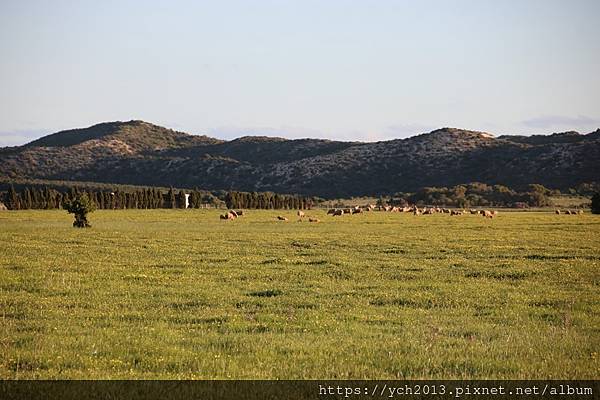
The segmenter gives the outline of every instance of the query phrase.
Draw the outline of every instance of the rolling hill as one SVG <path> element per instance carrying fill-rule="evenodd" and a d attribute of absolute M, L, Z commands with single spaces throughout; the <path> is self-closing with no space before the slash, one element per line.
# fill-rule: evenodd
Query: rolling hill
<path fill-rule="evenodd" d="M 142 121 L 101 123 L 87 128 L 64 131 L 48 135 L 23 146 L 0 148 L 0 177 L 4 179 L 34 179 L 67 180 L 159 186 L 195 187 L 211 190 L 269 191 L 333 197 L 388 194 L 403 191 L 412 191 L 425 186 L 447 186 L 476 181 L 513 187 L 533 183 L 539 183 L 552 188 L 565 189 L 586 182 L 597 182 L 600 169 L 600 129 L 588 134 L 569 132 L 546 135 L 495 137 L 489 133 L 450 128 L 444 128 L 408 138 L 369 143 L 306 139 L 290 140 L 281 138 L 248 136 L 229 141 L 179 132 Z"/>

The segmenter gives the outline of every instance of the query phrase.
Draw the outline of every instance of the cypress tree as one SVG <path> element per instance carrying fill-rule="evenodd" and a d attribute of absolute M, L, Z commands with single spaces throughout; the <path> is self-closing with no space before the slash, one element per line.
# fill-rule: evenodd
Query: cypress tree
<path fill-rule="evenodd" d="M 28 186 L 26 187 L 23 192 L 23 197 L 21 207 L 23 209 L 31 209 L 33 205 L 33 200 L 32 196 L 31 191 Z"/>
<path fill-rule="evenodd" d="M 591 212 L 594 214 L 600 214 L 600 192 L 596 192 L 592 197 L 591 202 Z"/>
<path fill-rule="evenodd" d="M 185 200 L 186 194 L 184 190 L 180 190 L 178 197 L 178 202 L 179 208 L 183 208 L 182 209 L 186 208 L 186 198 Z"/>
<path fill-rule="evenodd" d="M 155 189 L 155 193 L 156 199 L 155 198 L 156 203 L 155 208 L 164 208 L 164 196 L 161 190 L 157 189 Z"/>
<path fill-rule="evenodd" d="M 17 210 L 21 209 L 20 198 L 19 200 L 19 195 L 16 191 L 13 185 L 11 184 L 9 189 L 8 196 L 8 202 L 7 206 L 12 210 Z"/>
<path fill-rule="evenodd" d="M 176 208 L 176 199 L 175 194 L 172 187 L 171 186 L 167 195 L 169 203 L 169 207 L 173 209 Z"/>
<path fill-rule="evenodd" d="M 104 192 L 99 192 L 97 198 L 98 196 L 98 200 L 97 204 L 99 209 L 105 209 L 105 199 Z"/>

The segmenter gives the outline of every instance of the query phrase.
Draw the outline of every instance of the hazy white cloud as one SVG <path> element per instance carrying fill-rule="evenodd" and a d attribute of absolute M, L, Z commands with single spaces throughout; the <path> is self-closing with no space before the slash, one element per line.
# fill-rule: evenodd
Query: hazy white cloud
<path fill-rule="evenodd" d="M 581 115 L 574 117 L 570 116 L 552 115 L 545 115 L 528 119 L 521 122 L 524 125 L 533 128 L 549 129 L 559 127 L 566 127 L 570 129 L 579 129 L 583 127 L 588 128 L 595 125 L 600 125 L 600 119 Z"/>
<path fill-rule="evenodd" d="M 325 139 L 343 141 L 356 141 L 371 142 L 410 137 L 436 129 L 434 125 L 414 124 L 394 124 L 386 127 L 380 130 L 375 129 L 365 130 L 335 131 L 330 131 L 326 132 L 321 130 L 299 127 L 282 126 L 278 128 L 274 127 L 252 127 L 224 126 L 206 130 L 207 135 L 223 139 L 230 140 L 245 136 L 259 136 L 280 137 L 288 139 L 310 138 Z"/>

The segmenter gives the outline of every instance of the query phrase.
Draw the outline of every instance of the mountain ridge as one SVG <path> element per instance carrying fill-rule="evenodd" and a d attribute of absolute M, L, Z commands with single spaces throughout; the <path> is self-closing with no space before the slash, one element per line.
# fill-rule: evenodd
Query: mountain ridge
<path fill-rule="evenodd" d="M 448 186 L 473 181 L 510 186 L 537 183 L 556 188 L 568 188 L 581 183 L 598 181 L 594 171 L 600 170 L 600 129 L 588 134 L 581 134 L 571 131 L 547 135 L 519 136 L 504 135 L 498 136 L 485 132 L 446 127 L 407 138 L 373 142 L 356 142 L 319 139 L 290 139 L 261 136 L 245 136 L 229 141 L 177 131 L 139 120 L 100 123 L 86 128 L 67 130 L 48 135 L 21 146 L 0 149 L 0 177 L 13 178 L 95 181 L 109 183 L 188 187 L 216 190 L 270 191 L 334 197 L 386 194 L 414 190 L 427 186 Z"/>

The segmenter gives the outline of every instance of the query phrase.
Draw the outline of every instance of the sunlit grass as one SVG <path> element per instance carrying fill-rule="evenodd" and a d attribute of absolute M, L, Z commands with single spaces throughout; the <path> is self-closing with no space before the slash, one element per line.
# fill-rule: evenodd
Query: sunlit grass
<path fill-rule="evenodd" d="M 456 217 L 444 215 L 420 216 L 376 212 L 344 217 L 327 217 L 323 211 L 308 212 L 324 221 L 318 224 L 297 221 L 294 211 L 253 211 L 233 222 L 220 221 L 215 210 L 157 210 L 149 211 L 99 211 L 91 214 L 92 229 L 72 229 L 72 217 L 63 211 L 0 212 L 0 378 L 343 378 L 599 378 L 598 350 L 600 343 L 600 217 L 590 215 L 570 216 L 547 213 L 503 213 L 494 221 L 471 215 Z M 286 215 L 291 222 L 275 221 L 278 214 Z"/>

